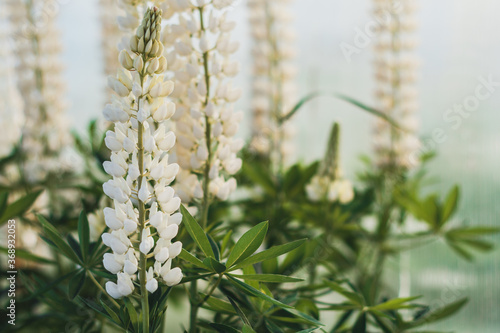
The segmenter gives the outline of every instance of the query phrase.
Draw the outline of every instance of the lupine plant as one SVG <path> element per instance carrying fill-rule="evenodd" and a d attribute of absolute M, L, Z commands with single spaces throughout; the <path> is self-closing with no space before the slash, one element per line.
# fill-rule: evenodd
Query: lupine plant
<path fill-rule="evenodd" d="M 109 99 L 100 118 L 89 123 L 87 137 L 75 133 L 72 140 L 58 140 L 60 134 L 69 137 L 69 131 L 55 132 L 55 143 L 47 139 L 47 130 L 62 115 L 58 75 L 62 69 L 53 59 L 59 47 L 51 26 L 39 25 L 36 7 L 48 5 L 44 0 L 11 1 L 11 21 L 18 29 L 26 23 L 31 34 L 16 37 L 23 54 L 17 60 L 18 84 L 24 98 L 25 112 L 13 98 L 11 111 L 28 118 L 21 141 L 8 141 L 1 161 L 0 224 L 14 218 L 38 231 L 46 252 L 32 246 L 17 247 L 17 332 L 103 332 L 276 333 L 287 332 L 414 333 L 430 330 L 427 325 L 456 313 L 467 303 L 465 298 L 435 309 L 423 303 L 418 296 L 400 295 L 388 276 L 387 261 L 409 249 L 441 239 L 464 260 L 473 260 L 473 250 L 488 251 L 494 246 L 482 237 L 499 230 L 491 227 L 465 227 L 455 224 L 461 191 L 455 185 L 443 199 L 434 193 L 423 197 L 428 156 L 418 156 L 415 126 L 414 62 L 408 60 L 414 45 L 404 37 L 413 30 L 411 2 L 375 1 L 377 13 L 389 12 L 393 22 L 381 27 L 376 47 L 376 74 L 379 102 L 375 108 L 342 94 L 328 93 L 376 117 L 375 160 L 366 159 L 366 167 L 355 180 L 343 175 L 341 120 L 324 137 L 326 148 L 323 158 L 310 164 L 293 163 L 291 147 L 293 117 L 308 101 L 324 93 L 314 92 L 300 98 L 293 93 L 295 68 L 288 0 L 248 2 L 254 45 L 252 103 L 252 137 L 246 142 L 237 135 L 240 125 L 246 126 L 241 112 L 235 111 L 235 103 L 244 92 L 231 84 L 241 65 L 233 59 L 239 45 L 231 35 L 237 23 L 231 20 L 232 0 L 138 0 L 100 1 L 108 11 L 101 16 Z M 46 180 L 54 187 L 68 188 L 80 194 L 80 215 L 70 208 L 57 215 L 53 205 L 41 206 L 35 201 L 49 186 L 44 182 L 8 182 L 8 173 L 26 172 L 25 148 L 51 153 L 59 143 L 72 144 L 81 156 L 81 172 Z M 33 232 L 25 234 L 17 245 L 32 244 Z M 0 76 L 12 86 L 12 76 L 1 66 Z M 0 331 L 11 332 L 13 327 L 2 320 Z M 30 147 L 36 133 L 41 139 Z M 38 128 L 31 120 L 44 120 Z M 409 228 L 409 219 L 420 228 Z M 1 246 L 0 250 L 9 255 L 9 248 Z"/>

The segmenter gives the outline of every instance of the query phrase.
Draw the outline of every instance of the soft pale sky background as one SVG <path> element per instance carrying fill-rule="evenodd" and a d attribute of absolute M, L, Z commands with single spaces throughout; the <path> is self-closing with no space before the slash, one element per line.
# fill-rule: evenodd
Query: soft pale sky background
<path fill-rule="evenodd" d="M 454 183 L 462 183 L 463 192 L 460 216 L 466 223 L 497 224 L 500 209 L 497 204 L 500 185 L 500 112 L 500 88 L 454 131 L 443 119 L 444 112 L 474 93 L 480 76 L 487 77 L 491 75 L 500 82 L 500 19 L 500 0 L 421 0 L 419 15 L 420 54 L 422 61 L 420 86 L 422 137 L 429 137 L 434 129 L 441 128 L 446 134 L 447 140 L 438 146 L 439 156 L 432 164 L 432 170 L 440 177 L 435 189 L 443 191 Z M 349 62 L 345 60 L 339 46 L 342 42 L 353 44 L 356 28 L 363 29 L 370 19 L 371 2 L 367 0 L 295 0 L 295 8 L 299 55 L 297 63 L 300 69 L 299 81 L 301 95 L 317 89 L 342 92 L 373 106 L 373 83 L 371 67 L 372 52 L 370 47 L 365 48 Z M 441 300 L 449 301 L 468 295 L 473 296 L 468 308 L 451 321 L 441 323 L 440 328 L 447 331 L 497 333 L 500 326 L 499 253 L 484 256 L 474 264 L 466 263 L 452 255 L 440 244 L 429 249 L 413 252 L 410 257 L 412 282 L 412 294 L 425 293 L 429 302 Z M 74 126 L 81 131 L 89 120 L 99 116 L 105 101 L 104 89 L 106 81 L 103 74 L 97 0 L 60 0 L 61 6 L 60 25 L 63 30 L 65 51 L 63 60 L 67 67 L 69 110 Z M 296 120 L 299 128 L 297 143 L 299 157 L 309 161 L 322 155 L 331 122 L 340 121 L 343 127 L 343 164 L 347 175 L 352 176 L 360 170 L 359 155 L 370 151 L 370 128 L 372 117 L 343 102 L 322 98 L 312 103 L 300 113 Z M 242 44 L 237 56 L 242 63 L 242 73 L 237 84 L 244 89 L 244 95 L 239 104 L 240 109 L 247 110 L 249 99 L 250 50 L 245 1 L 240 0 L 231 14 L 239 23 L 235 36 Z"/>

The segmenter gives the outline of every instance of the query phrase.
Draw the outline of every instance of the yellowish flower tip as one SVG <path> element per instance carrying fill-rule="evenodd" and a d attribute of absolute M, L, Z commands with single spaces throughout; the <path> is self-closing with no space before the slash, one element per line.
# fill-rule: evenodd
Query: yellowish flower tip
<path fill-rule="evenodd" d="M 136 35 L 131 38 L 130 46 L 132 51 L 137 54 L 141 54 L 147 58 L 153 58 L 161 56 L 163 53 L 163 46 L 160 41 L 161 33 L 161 29 L 162 11 L 156 7 L 148 8 L 141 24 L 136 31 Z"/>

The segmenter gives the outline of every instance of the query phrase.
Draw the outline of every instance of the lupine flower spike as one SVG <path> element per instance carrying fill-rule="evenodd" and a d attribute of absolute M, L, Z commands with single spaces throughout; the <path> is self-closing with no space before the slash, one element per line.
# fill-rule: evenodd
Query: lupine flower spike
<path fill-rule="evenodd" d="M 3 1 L 0 5 L 0 120 L 0 130 L 2 134 L 0 137 L 0 158 L 4 157 L 10 154 L 15 146 L 19 141 L 21 136 L 22 126 L 24 122 L 23 103 L 16 86 L 14 72 L 12 68 L 14 61 L 9 43 L 9 39 L 11 32 L 10 26 L 6 20 L 7 6 Z"/>
<path fill-rule="evenodd" d="M 376 163 L 382 169 L 391 171 L 407 170 L 416 165 L 418 161 L 416 153 L 421 145 L 417 136 L 418 122 L 415 114 L 418 108 L 417 101 L 417 92 L 415 87 L 417 62 L 414 52 L 416 45 L 413 34 L 416 29 L 416 23 L 414 17 L 416 3 L 412 0 L 399 1 L 387 0 L 375 0 L 375 14 L 379 16 L 390 17 L 390 19 L 381 19 L 375 47 L 375 74 L 377 85 L 376 96 L 379 103 L 379 108 L 401 125 L 406 131 L 395 130 L 390 124 L 383 120 L 377 120 L 374 131 L 374 142 L 376 154 Z"/>
<path fill-rule="evenodd" d="M 109 77 L 109 85 L 116 93 L 113 103 L 107 105 L 104 111 L 104 117 L 115 124 L 113 131 L 108 131 L 105 140 L 107 146 L 112 152 L 110 160 L 104 163 L 105 171 L 114 178 L 103 184 L 104 191 L 114 202 L 113 208 L 104 208 L 105 223 L 111 231 L 102 235 L 103 242 L 112 249 L 112 253 L 105 254 L 103 262 L 106 269 L 117 276 L 117 282 L 107 281 L 106 290 L 112 297 L 117 298 L 130 295 L 135 290 L 134 283 L 138 273 L 141 287 L 141 297 L 147 297 L 146 290 L 152 293 L 157 289 L 159 282 L 172 286 L 180 282 L 182 275 L 180 268 L 172 268 L 172 260 L 181 252 L 182 244 L 172 240 L 177 234 L 182 217 L 178 211 L 181 200 L 170 185 L 177 175 L 179 168 L 177 164 L 169 162 L 169 154 L 175 143 L 175 134 L 167 129 L 167 120 L 174 114 L 175 105 L 165 99 L 173 91 L 173 82 L 164 80 L 167 63 L 163 53 L 163 46 L 160 39 L 161 29 L 161 11 L 155 7 L 146 11 L 144 18 L 136 33 L 130 40 L 130 51 L 122 50 L 119 57 L 121 66 L 116 77 Z"/>
<path fill-rule="evenodd" d="M 332 128 L 325 156 L 319 167 L 318 173 L 312 178 L 310 183 L 306 187 L 306 191 L 308 198 L 312 201 L 319 201 L 338 202 L 345 204 L 353 200 L 354 194 L 353 188 L 350 181 L 342 177 L 342 172 L 339 166 L 339 133 L 340 131 L 338 123 L 335 123 Z"/>
<path fill-rule="evenodd" d="M 185 204 L 193 203 L 193 199 L 203 199 L 205 208 L 211 199 L 226 200 L 236 187 L 236 180 L 232 177 L 240 168 L 243 162 L 236 155 L 243 145 L 243 140 L 235 138 L 242 116 L 242 112 L 233 113 L 233 103 L 241 96 L 241 90 L 233 87 L 230 79 L 239 72 L 239 64 L 230 58 L 238 48 L 239 44 L 229 38 L 236 22 L 229 21 L 226 14 L 231 1 L 211 1 L 199 0 L 196 7 L 189 1 L 166 1 L 163 5 L 168 16 L 172 16 L 179 24 L 167 25 L 164 37 L 165 47 L 168 54 L 169 71 L 176 80 L 176 86 L 172 95 L 177 103 L 177 109 L 173 118 L 178 142 L 175 148 L 175 155 L 181 169 L 175 188 Z"/>
<path fill-rule="evenodd" d="M 295 35 L 292 27 L 293 17 L 289 9 L 292 0 L 278 0 L 274 1 L 258 0 L 249 0 L 251 30 L 254 43 L 253 48 L 253 78 L 252 133 L 251 148 L 259 154 L 270 157 L 274 164 L 281 164 L 287 161 L 293 153 L 295 129 L 289 120 L 281 125 L 277 120 L 294 106 L 290 103 L 295 103 L 297 93 L 294 79 L 297 71 L 293 61 L 296 53 L 294 46 Z"/>
<path fill-rule="evenodd" d="M 14 39 L 15 51 L 17 58 L 16 71 L 19 89 L 24 99 L 25 125 L 23 132 L 22 147 L 24 159 L 23 173 L 27 182 L 32 183 L 38 183 L 45 180 L 48 174 L 74 170 L 75 166 L 69 154 L 69 148 L 71 144 L 70 127 L 65 112 L 66 106 L 62 99 L 65 85 L 62 79 L 62 66 L 59 58 L 62 48 L 60 41 L 60 34 L 55 25 L 55 20 L 41 20 L 39 13 L 51 12 L 50 2 L 37 0 L 10 0 L 11 25 L 17 28 Z"/>

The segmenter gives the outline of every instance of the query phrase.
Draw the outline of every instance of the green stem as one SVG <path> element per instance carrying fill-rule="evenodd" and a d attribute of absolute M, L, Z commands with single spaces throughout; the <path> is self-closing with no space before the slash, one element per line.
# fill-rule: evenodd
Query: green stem
<path fill-rule="evenodd" d="M 111 303 L 117 307 L 119 310 L 120 306 L 106 291 L 102 286 L 95 278 L 92 272 L 88 271 L 86 272 L 90 273 L 88 275 L 93 283 L 110 299 Z"/>
<path fill-rule="evenodd" d="M 143 323 L 143 333 L 149 333 L 149 309 L 148 292 L 146 288 L 146 280 L 147 258 L 145 254 L 140 251 L 139 266 L 139 277 L 141 296 L 141 303 Z M 141 189 L 142 182 L 144 175 L 144 150 L 143 137 L 144 127 L 142 123 L 138 121 L 138 155 L 139 173 L 137 189 L 138 193 Z M 142 241 L 143 234 L 146 224 L 145 212 L 146 214 L 145 204 L 140 200 L 138 200 L 139 218 L 138 222 L 140 227 L 139 241 Z M 144 81 L 144 68 L 140 74 L 141 87 L 143 87 Z M 141 97 L 142 96 L 139 96 L 137 104 L 139 110 Z M 144 63 L 146 63 L 147 57 L 143 56 Z"/>
<path fill-rule="evenodd" d="M 210 203 L 210 195 L 209 191 L 210 179 L 209 175 L 212 161 L 212 149 L 211 126 L 209 117 L 205 114 L 205 138 L 208 156 L 203 172 L 203 195 L 201 213 L 201 225 L 204 230 L 207 226 Z M 197 290 L 197 280 L 191 282 L 190 289 L 190 326 L 189 333 L 197 333 L 197 328 L 196 323 L 200 304 L 198 301 Z M 205 108 L 209 102 L 210 90 L 210 77 L 208 68 L 209 56 L 208 51 L 203 53 L 203 59 L 204 77 L 206 88 L 206 92 L 204 104 Z M 201 32 L 205 31 L 203 12 L 204 7 L 198 7 L 200 18 L 200 30 Z"/>

